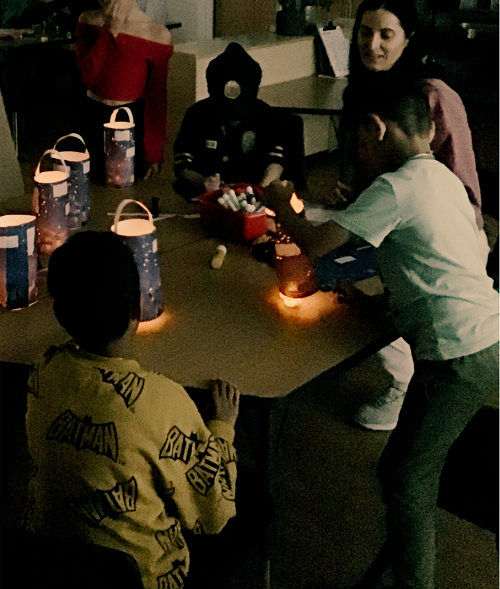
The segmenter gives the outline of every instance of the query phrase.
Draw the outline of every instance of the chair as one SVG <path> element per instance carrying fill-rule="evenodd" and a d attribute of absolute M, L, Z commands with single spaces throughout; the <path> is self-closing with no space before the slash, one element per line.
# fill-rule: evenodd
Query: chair
<path fill-rule="evenodd" d="M 71 541 L 54 538 L 40 534 L 19 531 L 2 534 L 1 571 L 0 580 L 3 587 L 15 586 L 20 589 L 30 589 L 34 584 L 55 589 L 111 589 L 115 587 L 121 589 L 143 589 L 140 571 L 135 559 L 127 553 L 114 549 L 72 540 Z"/>

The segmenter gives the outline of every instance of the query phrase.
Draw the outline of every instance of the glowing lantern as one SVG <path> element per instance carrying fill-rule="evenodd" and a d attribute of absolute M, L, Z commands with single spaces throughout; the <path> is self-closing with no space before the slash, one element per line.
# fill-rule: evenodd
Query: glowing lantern
<path fill-rule="evenodd" d="M 45 151 L 37 167 L 34 178 L 35 182 L 33 201 L 34 212 L 37 216 L 37 228 L 39 255 L 48 257 L 54 250 L 65 242 L 69 236 L 69 216 L 70 206 L 68 194 L 68 184 L 69 170 L 61 156 L 55 149 Z M 51 154 L 62 162 L 64 170 L 56 170 L 40 172 L 40 165 L 46 154 Z"/>
<path fill-rule="evenodd" d="M 90 185 L 89 181 L 90 161 L 90 156 L 82 137 L 74 132 L 59 138 L 53 148 L 56 149 L 59 142 L 71 137 L 78 139 L 83 143 L 84 151 L 61 151 L 60 154 L 66 163 L 69 169 L 68 188 L 68 193 L 70 205 L 69 222 L 70 229 L 78 229 L 89 219 L 90 197 Z M 60 164 L 53 163 L 53 168 L 57 170 L 63 170 Z"/>
<path fill-rule="evenodd" d="M 318 286 L 315 271 L 306 255 L 302 253 L 300 249 L 282 229 L 278 227 L 276 232 L 275 247 L 275 268 L 278 276 L 280 296 L 287 307 L 296 307 L 300 305 L 303 298 L 307 297 L 317 292 Z M 297 214 L 303 213 L 305 208 L 304 202 L 293 193 L 290 199 L 290 205 Z"/>
<path fill-rule="evenodd" d="M 304 203 L 301 199 L 297 197 L 296 193 L 292 193 L 290 200 L 290 205 L 294 211 L 294 212 L 298 214 L 302 213 L 305 209 L 305 207 Z"/>
<path fill-rule="evenodd" d="M 0 304 L 10 309 L 25 307 L 35 302 L 38 292 L 37 269 L 37 250 L 35 245 L 36 237 L 36 217 L 32 215 L 5 215 L 0 217 Z"/>
<path fill-rule="evenodd" d="M 162 289 L 157 250 L 157 240 L 155 234 L 155 228 L 152 215 L 148 208 L 140 202 L 130 199 L 124 199 L 118 206 L 111 230 L 121 236 L 123 240 L 132 250 L 139 271 L 141 290 L 141 308 L 140 321 L 149 321 L 158 317 L 163 311 Z M 121 214 L 125 206 L 130 203 L 135 203 L 141 206 L 148 213 L 148 219 L 140 218 L 132 218 L 120 221 Z"/>
<path fill-rule="evenodd" d="M 104 123 L 105 175 L 107 184 L 120 187 L 124 187 L 132 185 L 134 181 L 135 141 L 135 126 L 131 110 L 127 107 L 119 107 L 113 111 L 109 123 Z M 116 121 L 117 112 L 121 109 L 125 110 L 128 114 L 129 118 L 129 122 L 124 122 Z"/>
<path fill-rule="evenodd" d="M 318 288 L 315 271 L 305 254 L 301 253 L 293 255 L 275 255 L 275 268 L 278 276 L 280 296 L 283 300 L 285 305 L 289 307 L 295 307 L 300 305 L 302 299 L 311 295 L 317 292 Z"/>

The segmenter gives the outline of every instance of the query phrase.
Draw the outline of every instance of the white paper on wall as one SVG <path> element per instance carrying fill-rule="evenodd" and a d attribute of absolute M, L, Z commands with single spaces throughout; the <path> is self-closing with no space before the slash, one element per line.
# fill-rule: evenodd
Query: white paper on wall
<path fill-rule="evenodd" d="M 349 73 L 348 65 L 349 53 L 349 43 L 344 35 L 340 26 L 336 26 L 332 29 L 328 29 L 325 27 L 318 27 L 318 31 L 334 73 L 336 77 L 346 77 Z"/>

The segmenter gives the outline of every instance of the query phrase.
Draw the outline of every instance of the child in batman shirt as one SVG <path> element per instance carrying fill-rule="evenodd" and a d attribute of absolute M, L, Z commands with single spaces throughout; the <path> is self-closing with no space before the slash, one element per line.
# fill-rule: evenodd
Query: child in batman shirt
<path fill-rule="evenodd" d="M 57 319 L 73 338 L 72 342 L 50 351 L 31 376 L 27 418 L 29 448 L 35 467 L 30 483 L 32 500 L 28 521 L 29 530 L 64 538 L 74 538 L 128 552 L 137 560 L 145 588 L 182 587 L 189 571 L 191 560 L 184 532 L 202 535 L 218 533 L 235 514 L 236 454 L 233 444 L 234 429 L 239 407 L 239 391 L 233 386 L 220 380 L 213 385 L 210 419 L 205 423 L 195 405 L 182 386 L 161 375 L 144 370 L 127 353 L 138 324 L 140 301 L 139 278 L 132 251 L 114 233 L 89 231 L 77 234 L 54 252 L 49 264 L 48 289 L 54 300 L 54 311 Z"/>

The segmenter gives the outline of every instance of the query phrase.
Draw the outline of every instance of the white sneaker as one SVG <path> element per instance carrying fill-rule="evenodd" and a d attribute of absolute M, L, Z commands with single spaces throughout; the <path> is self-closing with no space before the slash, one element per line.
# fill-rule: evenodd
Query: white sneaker
<path fill-rule="evenodd" d="M 399 415 L 406 393 L 391 387 L 378 399 L 371 403 L 362 405 L 354 415 L 354 420 L 363 427 L 371 430 L 390 431 L 396 427 L 398 421 Z"/>

